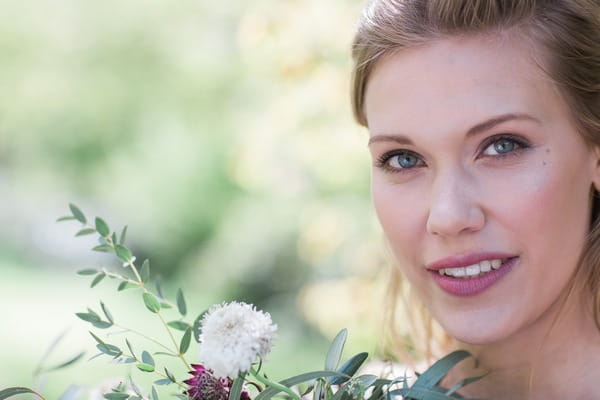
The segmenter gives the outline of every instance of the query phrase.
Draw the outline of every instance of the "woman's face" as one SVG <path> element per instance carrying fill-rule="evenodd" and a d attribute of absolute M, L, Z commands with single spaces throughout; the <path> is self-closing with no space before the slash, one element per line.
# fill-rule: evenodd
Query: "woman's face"
<path fill-rule="evenodd" d="M 472 37 L 445 39 L 395 53 L 380 60 L 373 71 L 366 92 L 365 107 L 370 133 L 369 146 L 373 161 L 372 190 L 375 207 L 382 226 L 402 270 L 431 313 L 451 335 L 464 342 L 478 344 L 500 341 L 523 330 L 549 311 L 564 290 L 575 269 L 588 230 L 590 189 L 593 182 L 598 182 L 598 157 L 576 132 L 567 107 L 556 89 L 533 60 L 531 49 L 520 42 L 507 38 Z"/>

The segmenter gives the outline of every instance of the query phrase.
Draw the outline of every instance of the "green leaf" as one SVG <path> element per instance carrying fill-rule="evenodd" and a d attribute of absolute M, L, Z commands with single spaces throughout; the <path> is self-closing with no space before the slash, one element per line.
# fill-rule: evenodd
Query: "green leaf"
<path fill-rule="evenodd" d="M 161 284 L 160 279 L 160 277 L 158 276 L 155 281 L 155 285 L 157 293 L 160 298 L 164 299 L 165 297 L 163 293 Z"/>
<path fill-rule="evenodd" d="M 136 358 L 137 360 L 137 356 L 136 356 L 132 346 L 130 342 L 129 342 L 127 338 L 125 339 L 126 343 L 126 344 L 132 356 Z"/>
<path fill-rule="evenodd" d="M 194 320 L 193 327 L 193 335 L 196 342 L 199 343 L 199 339 L 202 332 L 202 320 L 204 316 L 208 311 L 209 310 L 204 310 L 203 312 L 199 314 L 197 318 Z"/>
<path fill-rule="evenodd" d="M 477 381 L 488 375 L 488 373 L 479 376 L 471 377 L 470 377 L 463 379 L 453 386 L 452 388 L 445 392 L 445 394 L 449 396 L 453 394 L 457 391 L 461 389 L 461 388 Z"/>
<path fill-rule="evenodd" d="M 170 379 L 166 378 L 162 379 L 160 379 L 153 382 L 154 384 L 163 386 L 165 385 L 169 385 L 173 383 Z"/>
<path fill-rule="evenodd" d="M 325 366 L 325 370 L 335 370 L 339 364 L 343 350 L 347 337 L 347 329 L 344 328 L 337 334 L 332 343 L 329 349 L 326 357 Z"/>
<path fill-rule="evenodd" d="M 120 291 L 122 291 L 131 288 L 139 287 L 139 285 L 132 282 L 126 281 L 124 281 L 120 283 L 117 290 Z"/>
<path fill-rule="evenodd" d="M 357 372 L 360 367 L 368 357 L 368 353 L 362 352 L 355 355 L 345 362 L 338 370 L 339 373 L 347 376 L 352 377 Z M 329 383 L 333 385 L 338 385 L 345 382 L 350 378 L 342 377 L 330 378 Z"/>
<path fill-rule="evenodd" d="M 412 388 L 425 388 L 429 389 L 436 385 L 448 372 L 457 363 L 470 356 L 469 352 L 463 350 L 459 350 L 451 353 L 436 362 L 422 374 L 419 377 L 413 384 Z"/>
<path fill-rule="evenodd" d="M 183 293 L 181 289 L 178 289 L 177 296 L 177 306 L 179 311 L 182 316 L 186 316 L 187 310 L 185 299 Z"/>
<path fill-rule="evenodd" d="M 119 357 L 122 353 L 122 352 L 119 347 L 116 346 L 111 344 L 103 343 L 105 344 L 97 344 L 97 349 L 103 353 L 107 355 L 115 357 Z"/>
<path fill-rule="evenodd" d="M 128 248 L 122 245 L 118 244 L 115 246 L 115 250 L 118 257 L 119 258 L 124 262 L 130 262 L 133 257 L 132 254 Z"/>
<path fill-rule="evenodd" d="M 95 339 L 98 344 L 104 344 L 106 343 L 92 332 L 90 331 L 91 336 Z"/>
<path fill-rule="evenodd" d="M 124 226 L 120 235 L 119 242 L 120 245 L 124 245 L 126 238 L 128 226 Z"/>
<path fill-rule="evenodd" d="M 155 366 L 155 362 L 153 358 L 148 351 L 143 351 L 142 354 L 142 362 L 145 364 L 152 365 L 150 366 Z"/>
<path fill-rule="evenodd" d="M 145 363 L 141 363 L 136 365 L 136 367 L 140 370 L 144 372 L 154 372 L 155 368 L 153 365 L 143 364 Z"/>
<path fill-rule="evenodd" d="M 103 397 L 108 400 L 124 400 L 129 398 L 130 397 L 128 394 L 124 393 L 116 392 L 112 392 L 114 393 L 109 393 L 103 394 Z"/>
<path fill-rule="evenodd" d="M 110 233 L 110 229 L 108 225 L 102 218 L 96 216 L 95 221 L 95 226 L 96 230 L 100 235 L 105 237 L 109 235 Z"/>
<path fill-rule="evenodd" d="M 112 323 L 104 321 L 97 321 L 99 322 L 94 322 L 92 323 L 94 327 L 101 329 L 106 329 L 112 327 L 113 325 Z"/>
<path fill-rule="evenodd" d="M 84 228 L 80 230 L 74 235 L 77 237 L 92 234 L 96 233 L 96 230 L 92 228 Z"/>
<path fill-rule="evenodd" d="M 240 376 L 239 376 L 234 380 L 230 390 L 228 399 L 231 400 L 240 400 L 244 382 L 245 374 L 240 374 Z"/>
<path fill-rule="evenodd" d="M 76 218 L 72 216 L 62 216 L 57 219 L 56 222 L 60 222 L 72 220 L 75 220 Z"/>
<path fill-rule="evenodd" d="M 93 323 L 101 321 L 100 317 L 97 314 L 93 313 L 76 313 L 75 315 L 79 318 L 87 322 Z"/>
<path fill-rule="evenodd" d="M 112 247 L 110 245 L 106 244 L 102 244 L 92 248 L 93 251 L 106 252 L 112 252 L 114 251 Z"/>
<path fill-rule="evenodd" d="M 64 368 L 69 366 L 75 363 L 81 359 L 85 354 L 85 352 L 80 352 L 80 353 L 68 360 L 58 365 L 49 368 L 45 368 L 43 371 L 48 372 Z"/>
<path fill-rule="evenodd" d="M 189 324 L 183 321 L 171 321 L 167 323 L 168 326 L 174 329 L 181 331 L 185 331 L 191 327 Z"/>
<path fill-rule="evenodd" d="M 147 259 L 143 261 L 142 267 L 140 272 L 140 276 L 143 283 L 147 283 L 149 279 L 150 275 L 150 263 L 148 259 Z"/>
<path fill-rule="evenodd" d="M 148 292 L 144 292 L 143 295 L 143 299 L 146 306 L 151 312 L 158 313 L 161 307 L 159 302 L 157 298 L 152 294 Z"/>
<path fill-rule="evenodd" d="M 101 272 L 95 277 L 90 286 L 92 288 L 94 287 L 102 281 L 106 276 L 107 275 L 103 272 Z"/>
<path fill-rule="evenodd" d="M 172 305 L 164 301 L 162 301 L 160 302 L 161 308 L 166 309 L 172 309 Z"/>
<path fill-rule="evenodd" d="M 339 372 L 331 371 L 314 371 L 295 376 L 281 381 L 279 383 L 284 386 L 289 387 L 305 382 L 310 381 L 317 379 L 331 377 L 340 376 Z M 279 390 L 270 386 L 260 393 L 254 400 L 267 400 L 281 392 Z"/>
<path fill-rule="evenodd" d="M 158 394 L 154 386 L 152 386 L 152 391 L 151 389 L 152 396 L 152 400 L 159 400 Z M 170 384 L 170 381 L 169 382 Z"/>
<path fill-rule="evenodd" d="M 181 354 L 185 354 L 189 348 L 191 339 L 192 329 L 190 328 L 185 331 L 185 332 L 180 343 L 180 347 L 179 350 Z"/>
<path fill-rule="evenodd" d="M 93 275 L 97 273 L 98 271 L 95 269 L 86 269 L 78 271 L 77 270 L 77 274 L 80 275 L 85 276 L 89 275 Z"/>
<path fill-rule="evenodd" d="M 75 205 L 71 203 L 70 202 L 69 207 L 72 213 L 73 217 L 83 224 L 87 224 L 87 220 L 85 216 L 79 208 Z"/>
<path fill-rule="evenodd" d="M 165 373 L 169 379 L 170 380 L 174 383 L 176 383 L 177 382 L 175 377 L 165 366 L 164 371 L 165 369 Z"/>
<path fill-rule="evenodd" d="M 41 396 L 36 392 L 28 388 L 22 387 L 10 387 L 0 391 L 0 400 L 4 400 L 5 399 L 16 395 L 28 393 L 33 394 L 40 398 L 40 400 L 44 398 Z"/>
<path fill-rule="evenodd" d="M 104 303 L 101 300 L 100 304 L 103 312 L 107 319 L 110 323 L 111 325 L 114 324 L 114 320 L 111 313 L 110 312 Z"/>

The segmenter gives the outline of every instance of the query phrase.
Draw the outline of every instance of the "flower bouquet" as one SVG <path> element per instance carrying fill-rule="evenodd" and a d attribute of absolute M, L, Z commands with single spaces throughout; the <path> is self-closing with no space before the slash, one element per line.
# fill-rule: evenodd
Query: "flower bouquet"
<path fill-rule="evenodd" d="M 105 304 L 100 300 L 100 313 L 90 308 L 75 315 L 97 330 L 106 331 L 116 328 L 151 342 L 160 347 L 161 352 L 137 351 L 127 336 L 118 343 L 101 337 L 99 332 L 90 331 L 98 352 L 93 358 L 106 357 L 117 364 L 130 364 L 134 367 L 128 378 L 101 395 L 108 400 L 159 400 L 158 386 L 173 387 L 172 395 L 182 400 L 269 400 L 273 398 L 300 400 L 385 400 L 389 399 L 426 400 L 463 399 L 457 392 L 460 388 L 482 377 L 467 378 L 449 389 L 439 386 L 442 379 L 454 365 L 470 355 L 464 351 L 456 351 L 439 360 L 410 384 L 407 376 L 391 377 L 358 373 L 369 356 L 363 351 L 341 362 L 347 331 L 343 328 L 333 340 L 326 355 L 323 368 L 301 374 L 276 382 L 270 379 L 262 366 L 272 347 L 278 331 L 269 314 L 245 303 L 235 302 L 214 305 L 198 315 L 193 321 L 186 320 L 188 312 L 184 294 L 180 289 L 172 302 L 163 293 L 159 285 L 153 290 L 149 286 L 150 264 L 147 259 L 138 267 L 135 257 L 125 243 L 127 232 L 126 226 L 117 235 L 102 218 L 96 217 L 92 226 L 78 206 L 70 204 L 70 214 L 57 221 L 75 221 L 82 224 L 75 236 L 98 235 L 99 244 L 92 250 L 114 254 L 128 272 L 118 273 L 105 269 L 86 269 L 79 271 L 79 275 L 92 277 L 91 288 L 96 286 L 107 277 L 119 282 L 116 290 L 137 290 L 146 308 L 164 327 L 170 340 L 170 344 L 164 344 L 139 331 L 118 324 Z M 33 395 L 42 400 L 46 400 L 39 391 L 25 387 L 11 387 L 0 390 L 0 400 L 23 394 Z M 169 360 L 177 359 L 188 372 L 185 376 L 176 376 L 167 363 L 157 363 L 156 356 L 169 356 Z M 148 389 L 135 384 L 133 371 L 140 374 L 149 374 L 156 377 Z M 193 364 L 187 359 L 192 339 L 199 343 L 199 352 Z M 64 368 L 80 360 L 84 354 L 79 354 L 55 368 Z M 59 400 L 69 400 L 76 398 L 67 391 Z M 177 319 L 166 318 L 174 309 L 179 314 Z"/>

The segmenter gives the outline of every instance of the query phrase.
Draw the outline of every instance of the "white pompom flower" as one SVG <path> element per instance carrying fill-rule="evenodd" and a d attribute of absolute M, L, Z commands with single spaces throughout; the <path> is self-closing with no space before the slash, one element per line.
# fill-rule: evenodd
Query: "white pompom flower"
<path fill-rule="evenodd" d="M 227 377 L 235 379 L 240 372 L 247 372 L 258 358 L 264 359 L 267 354 L 271 351 L 272 343 L 276 336 L 277 327 L 272 321 L 270 314 L 259 310 L 249 304 L 241 302 L 231 302 L 212 306 L 202 319 L 201 324 L 202 328 L 199 339 L 200 345 L 200 361 L 206 367 L 212 370 L 214 375 L 218 377 Z"/>

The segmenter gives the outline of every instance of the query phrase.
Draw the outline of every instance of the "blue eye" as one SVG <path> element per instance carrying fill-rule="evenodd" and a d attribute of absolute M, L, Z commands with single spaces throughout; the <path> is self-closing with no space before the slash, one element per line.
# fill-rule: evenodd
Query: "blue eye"
<path fill-rule="evenodd" d="M 381 156 L 377 161 L 377 165 L 385 170 L 389 172 L 399 172 L 421 166 L 424 163 L 418 155 L 408 151 L 401 151 L 396 150 L 396 151 L 389 152 Z"/>
<path fill-rule="evenodd" d="M 525 147 L 521 142 L 515 139 L 508 137 L 502 137 L 492 142 L 484 149 L 483 154 L 487 156 L 498 156 L 508 154 Z"/>

